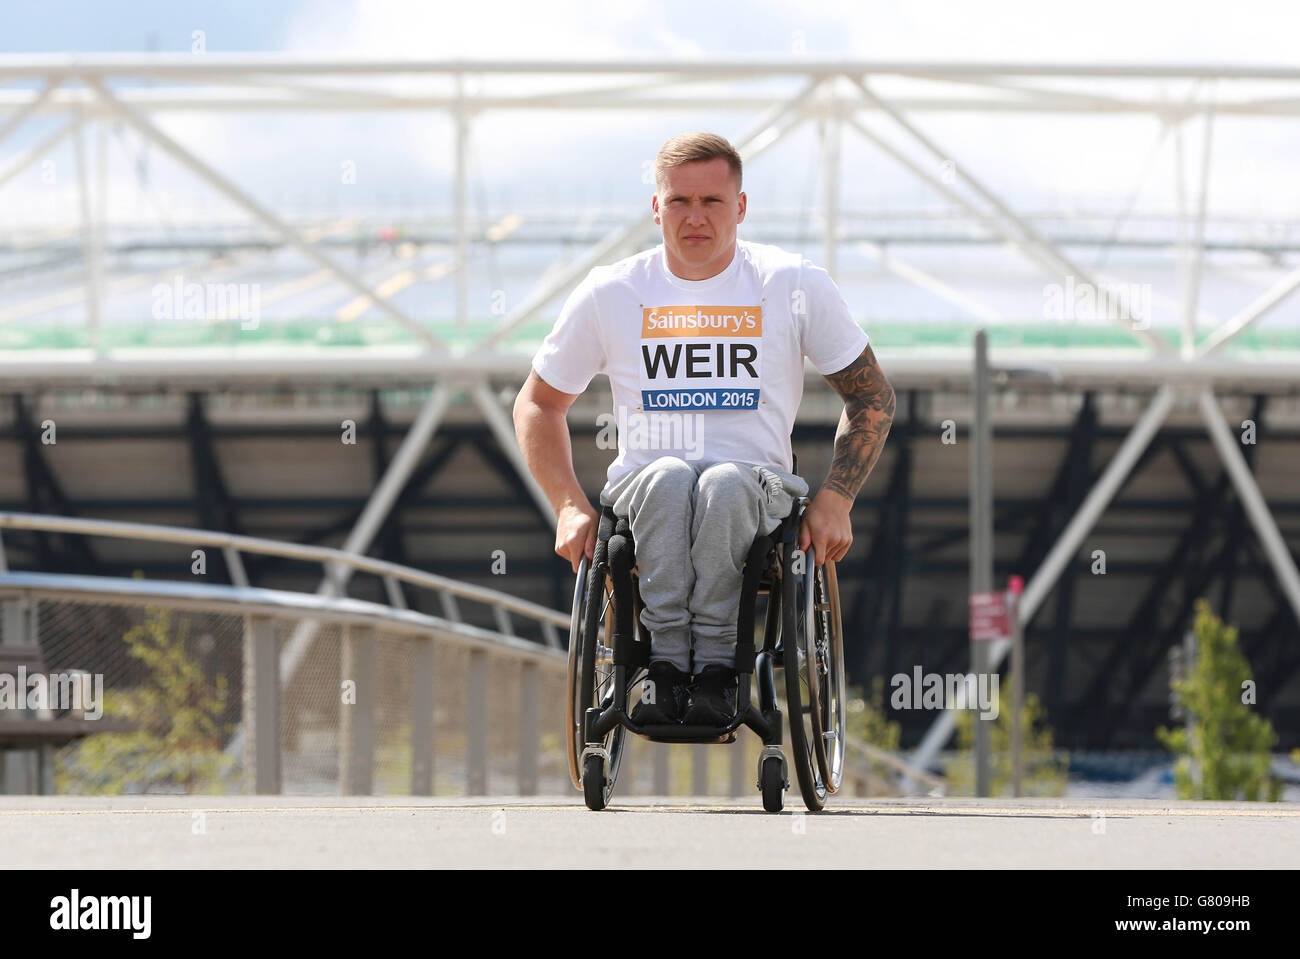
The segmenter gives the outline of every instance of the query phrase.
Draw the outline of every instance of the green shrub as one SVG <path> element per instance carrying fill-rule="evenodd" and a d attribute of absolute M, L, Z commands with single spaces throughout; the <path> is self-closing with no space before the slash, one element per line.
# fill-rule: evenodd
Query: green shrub
<path fill-rule="evenodd" d="M 1035 694 L 1027 693 L 1022 704 L 1020 721 L 1022 746 L 1022 796 L 1062 796 L 1068 779 L 1068 753 L 1054 749 L 1052 729 L 1046 724 L 1046 713 Z M 998 715 L 990 724 L 990 792 L 992 796 L 1010 796 L 1014 794 L 1011 746 L 1011 696 L 1007 693 L 1000 696 L 1001 704 Z M 948 795 L 975 795 L 975 772 L 974 749 L 976 710 L 962 709 L 957 711 L 958 754 L 945 762 L 945 773 L 948 783 Z M 1008 676 L 1002 685 L 1009 691 L 1012 686 L 1013 678 Z"/>
<path fill-rule="evenodd" d="M 199 663 L 187 651 L 188 621 L 174 630 L 168 610 L 150 607 L 144 622 L 128 631 L 123 638 L 129 656 L 147 667 L 147 679 L 136 687 L 104 693 L 103 718 L 120 720 L 131 727 L 129 731 L 96 733 L 61 751 L 56 772 L 56 790 L 61 793 L 112 794 L 147 792 L 225 793 L 230 786 L 234 761 L 222 752 L 223 731 L 219 721 L 228 706 L 228 688 L 224 675 L 210 685 Z"/>
<path fill-rule="evenodd" d="M 1191 720 L 1187 727 L 1157 729 L 1157 738 L 1176 755 L 1175 786 L 1179 799 L 1278 801 L 1283 783 L 1271 775 L 1271 750 L 1278 740 L 1270 722 L 1244 700 L 1248 682 L 1253 686 L 1249 665 L 1237 646 L 1237 630 L 1222 623 L 1211 611 L 1208 601 L 1201 599 L 1196 602 L 1195 634 L 1197 641 L 1196 660 L 1187 677 L 1170 684 Z"/>

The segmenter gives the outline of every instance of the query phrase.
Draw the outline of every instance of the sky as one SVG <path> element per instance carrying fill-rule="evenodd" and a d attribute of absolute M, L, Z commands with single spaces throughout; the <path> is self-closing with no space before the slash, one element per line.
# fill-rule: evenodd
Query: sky
<path fill-rule="evenodd" d="M 725 52 L 780 53 L 789 51 L 798 30 L 808 51 L 882 58 L 1179 62 L 1295 63 L 1295 37 L 1300 34 L 1300 7 L 1288 0 L 1091 0 L 1087 4 L 1042 0 L 884 0 L 752 0 L 702 3 L 698 0 L 550 0 L 545 5 L 525 0 L 477 0 L 473 3 L 407 0 L 224 0 L 202 3 L 191 0 L 4 0 L 0 52 L 189 51 L 193 29 L 204 29 L 209 50 L 347 52 L 402 55 L 545 56 L 616 55 L 627 51 L 688 55 Z"/>
<path fill-rule="evenodd" d="M 1284 0 L 1092 0 L 1088 4 L 1035 0 L 889 0 L 745 0 L 739 3 L 686 0 L 419 2 L 415 0 L 221 0 L 143 0 L 112 4 L 88 0 L 0 0 L 0 57 L 27 53 L 192 52 L 196 30 L 207 53 L 262 51 L 416 58 L 614 58 L 633 55 L 703 60 L 714 54 L 799 55 L 887 60 L 1174 63 L 1296 65 L 1300 4 Z M 161 128 L 255 195 L 280 209 L 410 207 L 446 209 L 453 166 L 449 124 L 444 116 L 403 114 L 243 115 L 177 112 L 158 117 Z M 929 114 L 913 119 L 959 164 L 1024 209 L 1121 208 L 1138 186 L 1137 207 L 1153 211 L 1172 210 L 1177 186 L 1173 165 L 1175 143 L 1152 117 L 1113 118 Z M 733 112 L 723 114 L 496 113 L 475 120 L 471 138 L 472 202 L 487 213 L 569 204 L 648 205 L 643 170 L 661 142 L 681 129 L 704 128 L 735 137 L 754 117 Z M 1215 127 L 1209 213 L 1265 218 L 1300 214 L 1300 188 L 1293 161 L 1300 152 L 1300 124 L 1288 119 L 1224 119 Z M 139 144 L 115 129 L 109 143 L 110 215 L 218 215 L 225 203 L 164 158 L 150 157 L 148 197 L 138 186 Z M 843 202 L 876 209 L 938 209 L 945 204 L 932 190 L 849 131 L 843 146 Z M 770 206 L 816 208 L 819 172 L 815 129 L 808 124 L 746 171 L 752 210 Z M 0 223 L 77 217 L 72 143 L 52 159 L 57 175 L 34 168 L 0 190 Z M 51 128 L 52 117 L 33 119 L 0 147 L 0 168 Z M 1193 174 L 1203 130 L 1193 124 L 1182 146 Z M 1187 82 L 1168 82 L 1154 89 L 1172 102 L 1193 93 Z M 355 184 L 339 184 L 342 165 L 356 169 Z M 893 140 L 898 134 L 887 123 L 872 125 Z"/>

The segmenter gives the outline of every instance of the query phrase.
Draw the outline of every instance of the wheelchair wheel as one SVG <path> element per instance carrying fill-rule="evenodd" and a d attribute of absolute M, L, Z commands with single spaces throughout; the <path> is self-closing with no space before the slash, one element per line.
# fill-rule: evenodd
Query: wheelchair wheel
<path fill-rule="evenodd" d="M 809 612 L 813 616 L 816 641 L 816 675 L 819 707 L 814 713 L 819 730 L 817 756 L 822 777 L 830 793 L 837 793 L 842 782 L 845 754 L 845 688 L 843 636 L 836 567 L 832 561 L 821 566 L 814 577 L 813 603 Z"/>
<path fill-rule="evenodd" d="M 791 751 L 801 793 L 809 811 L 821 811 L 828 795 L 838 790 L 842 776 L 844 756 L 844 683 L 842 637 L 838 605 L 838 590 L 833 563 L 817 566 L 811 548 L 804 557 L 805 568 L 800 574 L 794 571 L 795 550 L 783 559 L 782 645 Z"/>
<path fill-rule="evenodd" d="M 764 759 L 761 767 L 759 784 L 762 796 L 764 810 L 768 812 L 780 812 L 783 807 L 783 802 L 785 785 L 781 760 L 775 756 Z"/>
<path fill-rule="evenodd" d="M 614 672 L 611 647 L 604 641 L 611 636 L 613 628 L 612 587 L 606 575 L 597 576 L 584 558 L 580 564 L 577 580 L 569 641 L 567 713 L 569 749 L 568 756 L 571 778 L 576 789 L 582 790 L 589 809 L 603 809 L 612 793 L 621 763 L 624 749 L 624 728 L 618 725 L 606 735 L 600 745 L 606 755 L 583 753 L 587 746 L 583 725 L 586 710 L 594 705 L 607 706 L 614 700 Z"/>

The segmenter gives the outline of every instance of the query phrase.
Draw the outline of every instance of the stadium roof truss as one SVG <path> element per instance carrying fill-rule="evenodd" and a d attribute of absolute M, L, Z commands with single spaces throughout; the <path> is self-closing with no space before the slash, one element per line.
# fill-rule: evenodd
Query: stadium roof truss
<path fill-rule="evenodd" d="M 474 118 L 497 110 L 724 110 L 758 115 L 733 141 L 748 164 L 807 121 L 816 122 L 821 146 L 823 261 L 835 273 L 840 235 L 839 155 L 844 130 L 856 132 L 1053 280 L 1069 277 L 1114 294 L 1113 322 L 1137 340 L 1141 352 L 1049 363 L 1054 380 L 1085 379 L 1094 371 L 1156 391 L 1147 408 L 1027 585 L 1021 611 L 1028 622 L 1174 406 L 1195 404 L 1292 608 L 1300 619 L 1300 574 L 1215 399 L 1215 384 L 1300 383 L 1300 364 L 1223 357 L 1223 349 L 1300 288 L 1300 267 L 1286 273 L 1197 344 L 1196 325 L 1206 246 L 1206 203 L 1216 119 L 1227 115 L 1300 119 L 1300 68 L 867 62 L 802 58 L 585 61 L 396 61 L 207 53 L 193 55 L 0 57 L 0 145 L 35 115 L 60 115 L 65 121 L 0 172 L 0 188 L 71 136 L 75 140 L 80 204 L 85 316 L 94 349 L 58 359 L 0 358 L 0 371 L 12 377 L 44 382 L 209 373 L 251 377 L 294 369 L 291 356 L 246 361 L 233 354 L 214 359 L 168 355 L 153 359 L 112 355 L 99 338 L 103 296 L 103 185 L 92 191 L 85 140 L 88 123 L 121 121 L 358 297 L 365 298 L 413 333 L 418 346 L 392 367 L 439 381 L 343 548 L 364 553 L 447 408 L 454 390 L 467 392 L 546 516 L 550 505 L 526 469 L 500 398 L 488 387 L 489 374 L 523 375 L 528 357 L 504 348 L 508 339 L 596 266 L 638 248 L 656 235 L 651 218 L 636 214 L 544 280 L 479 340 L 457 350 L 322 247 L 320 236 L 291 224 L 154 122 L 164 111 L 443 111 L 453 120 L 455 274 L 457 323 L 467 320 L 470 247 L 467 141 Z M 1176 139 L 1182 295 L 1178 344 L 1162 339 L 1125 301 L 1124 290 L 1111 277 L 1088 271 L 919 127 L 916 114 L 954 112 L 1155 115 Z M 970 368 L 971 351 L 887 355 L 886 367 L 897 382 L 915 382 L 941 368 L 953 374 Z M 997 313 L 925 269 L 881 252 L 889 271 L 990 321 Z M 1187 182 L 1180 131 L 1195 119 L 1204 125 L 1194 189 Z M 945 712 L 912 758 L 918 767 L 926 766 L 952 731 L 954 713 Z M 1133 95 L 1133 85 L 1188 83 L 1193 95 L 1176 101 L 1161 93 Z M 780 78 L 793 88 L 784 98 L 743 90 L 744 84 Z M 284 654 L 293 660 L 310 637 L 297 635 Z M 339 356 L 337 373 L 355 369 L 356 357 Z M 1006 368 L 1020 358 L 1008 350 L 994 360 Z M 340 584 L 326 577 L 321 594 L 337 595 Z M 317 372 L 330 362 L 313 355 L 308 365 Z M 1261 87 L 1281 87 L 1281 95 L 1259 95 Z M 995 665 L 1008 651 L 999 643 L 993 651 Z"/>

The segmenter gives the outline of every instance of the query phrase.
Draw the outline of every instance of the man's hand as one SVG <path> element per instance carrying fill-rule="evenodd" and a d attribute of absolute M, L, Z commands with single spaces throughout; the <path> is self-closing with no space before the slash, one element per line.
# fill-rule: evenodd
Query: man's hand
<path fill-rule="evenodd" d="M 576 574 L 584 554 L 589 561 L 593 558 L 598 529 L 599 515 L 586 501 L 568 503 L 561 508 L 557 515 L 557 527 L 555 545 L 555 553 L 570 561 L 573 570 Z"/>
<path fill-rule="evenodd" d="M 853 501 L 830 489 L 822 488 L 805 510 L 802 519 L 798 548 L 806 552 L 810 544 L 814 549 L 814 560 L 817 566 L 828 560 L 838 562 L 846 555 L 853 541 L 850 513 Z"/>

